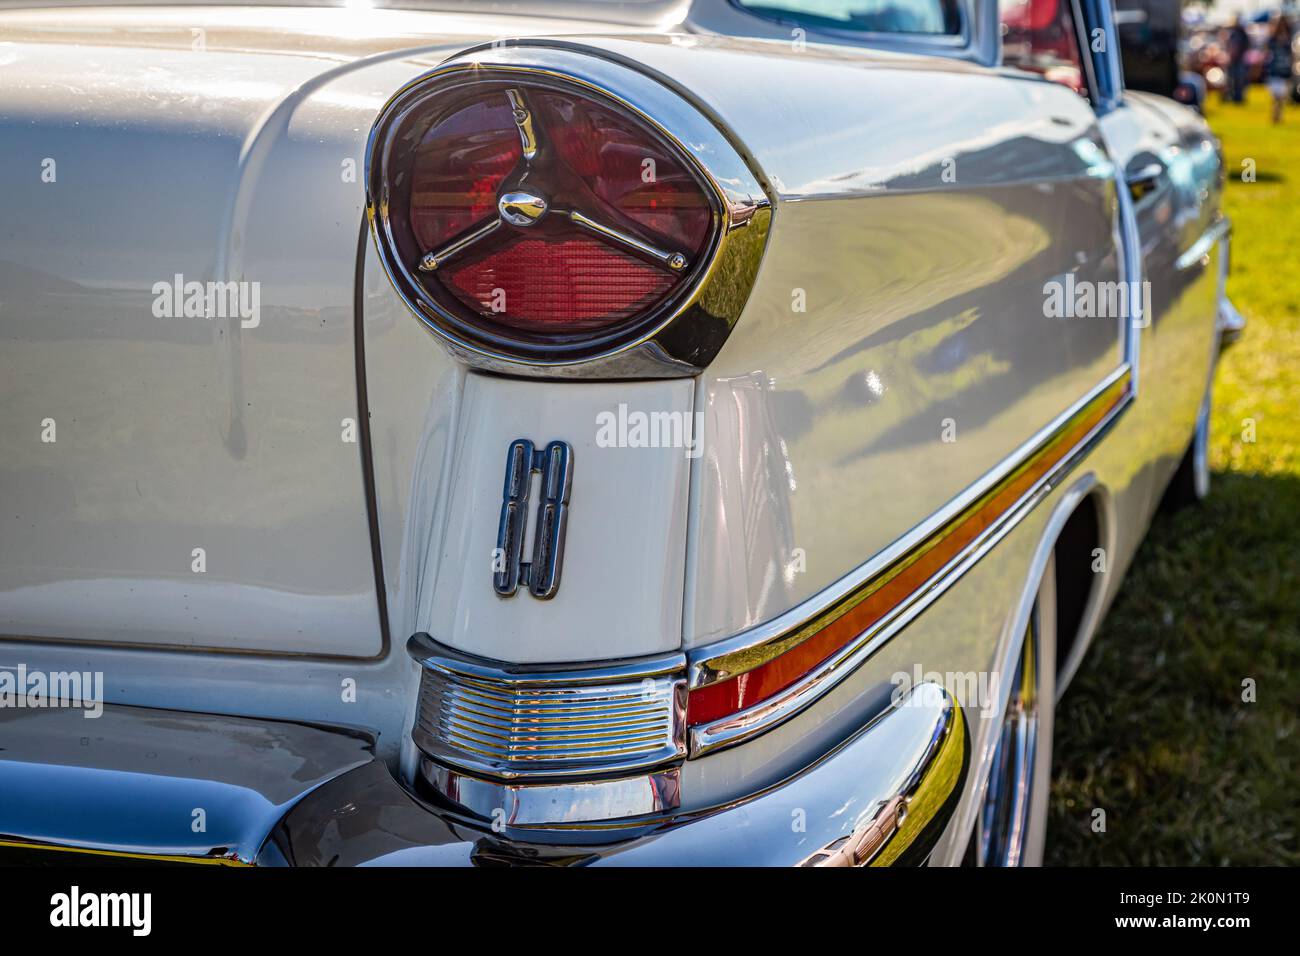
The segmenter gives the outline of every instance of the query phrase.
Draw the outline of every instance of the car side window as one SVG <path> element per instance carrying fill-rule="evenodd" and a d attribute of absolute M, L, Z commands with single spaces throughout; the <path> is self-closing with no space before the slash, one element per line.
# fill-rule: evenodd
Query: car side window
<path fill-rule="evenodd" d="M 1046 78 L 1070 87 L 1082 95 L 1088 94 L 1072 0 L 1003 0 L 999 9 L 1003 44 L 1003 65 L 1041 74 Z"/>
<path fill-rule="evenodd" d="M 735 4 L 756 15 L 813 29 L 846 32 L 928 35 L 959 35 L 962 28 L 959 0 L 732 0 Z"/>

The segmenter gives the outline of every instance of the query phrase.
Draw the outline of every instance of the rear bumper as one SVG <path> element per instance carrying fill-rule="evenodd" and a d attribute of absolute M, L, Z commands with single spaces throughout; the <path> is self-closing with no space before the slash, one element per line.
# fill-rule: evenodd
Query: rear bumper
<path fill-rule="evenodd" d="M 0 751 L 0 792 L 16 795 L 0 809 L 0 849 L 104 854 L 139 858 L 273 865 L 359 865 L 600 864 L 627 865 L 885 865 L 923 862 L 946 826 L 959 796 L 969 760 L 968 734 L 960 709 L 943 688 L 925 683 L 818 761 L 770 787 L 720 806 L 677 812 L 671 816 L 543 829 L 472 819 L 427 802 L 400 785 L 362 738 L 340 731 L 274 722 L 108 706 L 100 720 L 86 721 L 77 712 L 32 711 L 0 718 L 7 749 Z"/>
<path fill-rule="evenodd" d="M 373 763 L 371 742 L 365 736 L 289 723 L 106 705 L 97 719 L 73 708 L 36 708 L 26 705 L 0 710 L 0 860 L 9 852 L 62 851 L 79 856 L 69 862 L 90 862 L 93 856 L 236 864 L 254 864 L 267 834 L 301 798 L 326 782 Z"/>

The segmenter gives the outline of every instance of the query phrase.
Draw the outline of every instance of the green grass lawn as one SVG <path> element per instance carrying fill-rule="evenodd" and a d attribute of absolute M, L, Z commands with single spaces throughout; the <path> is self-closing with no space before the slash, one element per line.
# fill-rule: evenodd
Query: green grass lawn
<path fill-rule="evenodd" d="M 1264 88 L 1253 87 L 1245 108 L 1210 104 L 1207 118 L 1223 142 L 1228 174 L 1225 207 L 1235 226 L 1229 295 L 1250 322 L 1244 339 L 1224 356 L 1217 373 L 1212 447 L 1213 483 L 1210 499 L 1200 507 L 1156 518 L 1117 599 L 1057 716 L 1047 863 L 1058 865 L 1131 864 L 1300 865 L 1300 520 L 1300 107 L 1290 107 L 1284 126 L 1269 125 Z M 1257 703 L 1242 702 L 1243 680 L 1256 681 Z M 1105 833 L 1092 832 L 1093 808 L 1106 810 Z M 1241 181 L 1242 160 L 1255 160 L 1256 182 Z M 1255 420 L 1256 441 L 1241 440 L 1245 419 Z"/>

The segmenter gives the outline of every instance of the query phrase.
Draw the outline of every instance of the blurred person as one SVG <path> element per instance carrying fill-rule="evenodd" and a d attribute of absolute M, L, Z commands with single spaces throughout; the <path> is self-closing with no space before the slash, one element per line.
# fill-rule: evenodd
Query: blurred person
<path fill-rule="evenodd" d="M 1272 96 L 1272 123 L 1277 124 L 1282 121 L 1285 101 L 1289 93 L 1289 86 L 1293 71 L 1293 32 L 1288 19 L 1280 13 L 1273 22 L 1267 45 L 1267 57 L 1265 69 L 1269 90 Z"/>
<path fill-rule="evenodd" d="M 1232 102 L 1240 104 L 1244 102 L 1246 87 L 1248 80 L 1248 65 L 1245 58 L 1250 48 L 1249 36 L 1243 24 L 1242 18 L 1239 14 L 1234 20 L 1227 39 L 1228 67 L 1228 78 L 1227 91 Z"/>

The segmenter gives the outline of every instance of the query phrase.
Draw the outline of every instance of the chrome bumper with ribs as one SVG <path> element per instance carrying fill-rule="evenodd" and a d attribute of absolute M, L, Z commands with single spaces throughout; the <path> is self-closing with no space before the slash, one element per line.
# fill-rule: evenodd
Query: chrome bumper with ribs
<path fill-rule="evenodd" d="M 953 698 L 937 685 L 923 683 L 832 751 L 783 781 L 723 805 L 599 823 L 530 825 L 501 813 L 489 821 L 415 795 L 399 784 L 362 738 L 349 732 L 279 722 L 111 706 L 94 722 L 68 710 L 9 710 L 0 717 L 6 748 L 0 751 L 0 855 L 65 852 L 139 858 L 269 865 L 377 865 L 572 864 L 661 865 L 885 865 L 923 862 L 941 834 L 961 792 L 969 757 L 968 729 Z"/>

